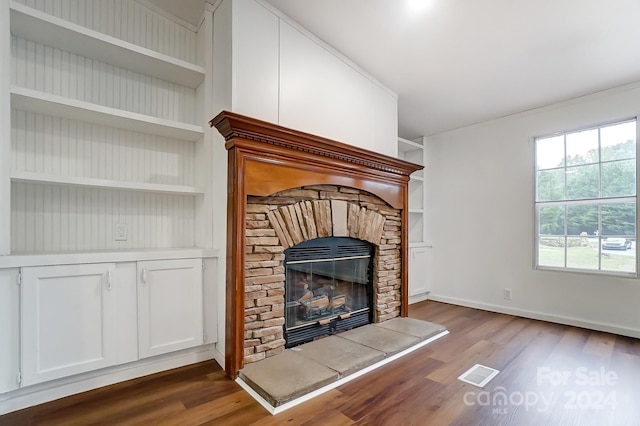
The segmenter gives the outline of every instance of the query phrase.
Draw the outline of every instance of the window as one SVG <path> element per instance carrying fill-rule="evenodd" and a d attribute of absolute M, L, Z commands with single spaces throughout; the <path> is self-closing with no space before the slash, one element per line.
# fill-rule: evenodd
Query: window
<path fill-rule="evenodd" d="M 536 183 L 535 194 L 535 205 L 537 234 L 536 243 L 536 266 L 542 268 L 561 268 L 594 271 L 603 271 L 636 275 L 636 204 L 636 119 L 577 131 L 535 138 Z"/>

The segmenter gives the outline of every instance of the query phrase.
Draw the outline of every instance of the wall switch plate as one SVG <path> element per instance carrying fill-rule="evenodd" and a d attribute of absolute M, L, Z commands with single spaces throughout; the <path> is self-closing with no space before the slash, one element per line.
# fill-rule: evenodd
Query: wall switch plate
<path fill-rule="evenodd" d="M 507 300 L 512 300 L 512 293 L 510 288 L 504 288 L 504 299 Z"/>
<path fill-rule="evenodd" d="M 126 241 L 127 239 L 127 228 L 126 224 L 116 224 L 115 229 L 115 238 L 114 236 L 115 241 Z"/>

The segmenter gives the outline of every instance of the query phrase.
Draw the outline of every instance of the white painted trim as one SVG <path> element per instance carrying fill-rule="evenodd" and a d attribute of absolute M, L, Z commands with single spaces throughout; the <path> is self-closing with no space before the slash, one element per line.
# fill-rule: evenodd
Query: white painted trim
<path fill-rule="evenodd" d="M 11 184 L 9 180 L 12 154 L 11 139 L 11 108 L 9 94 L 11 78 L 11 42 L 9 12 L 9 0 L 0 0 L 0 200 L 3 200 L 0 204 L 0 257 L 10 253 L 11 215 Z"/>
<path fill-rule="evenodd" d="M 409 297 L 408 304 L 412 304 L 424 301 L 428 299 L 430 291 L 426 291 L 426 292 L 414 295 Z"/>
<path fill-rule="evenodd" d="M 215 249 L 187 248 L 177 249 L 122 250 L 113 251 L 103 250 L 76 252 L 54 253 L 26 253 L 7 256 L 0 256 L 0 268 L 9 268 L 35 266 L 44 266 L 70 264 L 77 264 L 113 262 L 131 262 L 155 260 L 185 259 L 192 258 L 215 258 L 219 257 L 219 251 Z"/>
<path fill-rule="evenodd" d="M 258 394 L 245 382 L 239 376 L 235 381 L 252 396 L 262 406 L 273 415 L 275 415 L 294 407 L 326 392 L 349 382 L 365 374 L 383 366 L 424 346 L 450 333 L 446 330 L 398 353 L 382 360 L 370 366 L 314 391 L 279 406 L 274 407 Z"/>
<path fill-rule="evenodd" d="M 455 298 L 430 294 L 429 296 L 430 300 L 494 312 L 512 315 L 532 319 L 539 320 L 578 327 L 621 335 L 636 338 L 640 338 L 640 329 L 634 329 L 611 324 L 597 323 L 577 318 L 569 317 L 534 311 L 507 307 L 462 299 Z"/>
<path fill-rule="evenodd" d="M 68 396 L 109 385 L 120 382 L 208 360 L 213 359 L 214 355 L 211 344 L 195 348 L 119 366 L 103 369 L 96 371 L 23 388 L 15 391 L 0 395 L 0 415 Z"/>
<path fill-rule="evenodd" d="M 216 361 L 222 368 L 223 369 L 225 369 L 225 355 L 219 351 L 219 348 L 217 342 L 214 344 L 213 353 L 213 357 Z"/>

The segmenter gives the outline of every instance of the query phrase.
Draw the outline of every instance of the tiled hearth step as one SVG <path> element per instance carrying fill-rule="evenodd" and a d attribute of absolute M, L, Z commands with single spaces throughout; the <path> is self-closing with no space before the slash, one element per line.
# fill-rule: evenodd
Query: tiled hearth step
<path fill-rule="evenodd" d="M 411 318 L 395 318 L 382 323 L 370 324 L 292 348 L 272 357 L 245 366 L 239 373 L 239 378 L 269 404 L 275 408 L 320 389 L 402 352 L 422 344 L 435 336 L 446 334 L 446 329 L 441 325 Z"/>

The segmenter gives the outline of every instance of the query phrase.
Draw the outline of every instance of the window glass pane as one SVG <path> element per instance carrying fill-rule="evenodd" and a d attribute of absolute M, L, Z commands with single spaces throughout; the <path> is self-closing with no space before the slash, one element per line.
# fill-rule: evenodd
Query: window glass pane
<path fill-rule="evenodd" d="M 598 148 L 598 129 L 584 131 L 567 134 L 566 139 L 566 162 L 567 166 L 593 163 L 597 163 L 599 161 Z"/>
<path fill-rule="evenodd" d="M 636 121 L 629 122 L 601 128 L 601 151 L 602 161 L 607 161 L 611 160 L 635 158 L 636 152 L 635 140 L 636 138 Z"/>
<path fill-rule="evenodd" d="M 591 236 L 597 239 L 598 221 L 598 206 L 595 204 L 590 204 L 586 205 L 572 205 L 567 207 L 567 235 L 587 237 Z M 597 241 L 594 240 L 594 244 L 597 248 Z"/>
<path fill-rule="evenodd" d="M 564 207 L 560 206 L 544 206 L 539 208 L 539 234 L 544 235 L 557 235 L 561 236 L 564 235 Z"/>
<path fill-rule="evenodd" d="M 635 202 L 630 203 L 619 203 L 603 204 L 601 207 L 601 217 L 602 235 L 606 236 L 635 237 L 636 231 L 635 221 L 636 217 L 636 209 Z"/>
<path fill-rule="evenodd" d="M 633 158 L 632 160 L 613 161 L 602 164 L 602 197 L 629 196 L 636 195 L 636 162 Z"/>
<path fill-rule="evenodd" d="M 552 169 L 554 170 L 539 171 L 537 177 L 537 201 L 553 201 L 562 200 L 564 197 L 564 180 L 565 176 L 564 169 Z"/>
<path fill-rule="evenodd" d="M 567 199 L 574 199 L 597 198 L 599 195 L 599 168 L 598 164 L 584 166 L 570 167 L 566 168 L 567 192 Z"/>
<path fill-rule="evenodd" d="M 564 166 L 564 135 L 552 137 L 536 139 L 536 165 L 538 170 L 555 168 Z"/>
<path fill-rule="evenodd" d="M 601 265 L 601 269 L 610 271 L 627 272 L 635 272 L 636 268 L 635 238 L 630 238 L 610 237 L 602 239 Z"/>
<path fill-rule="evenodd" d="M 591 243 L 589 238 L 585 237 L 567 237 L 567 267 L 582 269 L 593 269 L 597 270 L 599 267 L 598 257 L 599 255 L 597 243 L 593 244 Z"/>
<path fill-rule="evenodd" d="M 602 253 L 601 268 L 602 270 L 622 272 L 635 272 L 636 266 L 635 245 L 633 250 L 627 250 L 623 252 L 603 251 Z"/>
<path fill-rule="evenodd" d="M 565 237 L 548 237 L 540 236 L 538 244 L 538 265 L 552 267 L 565 267 L 564 254 Z"/>

